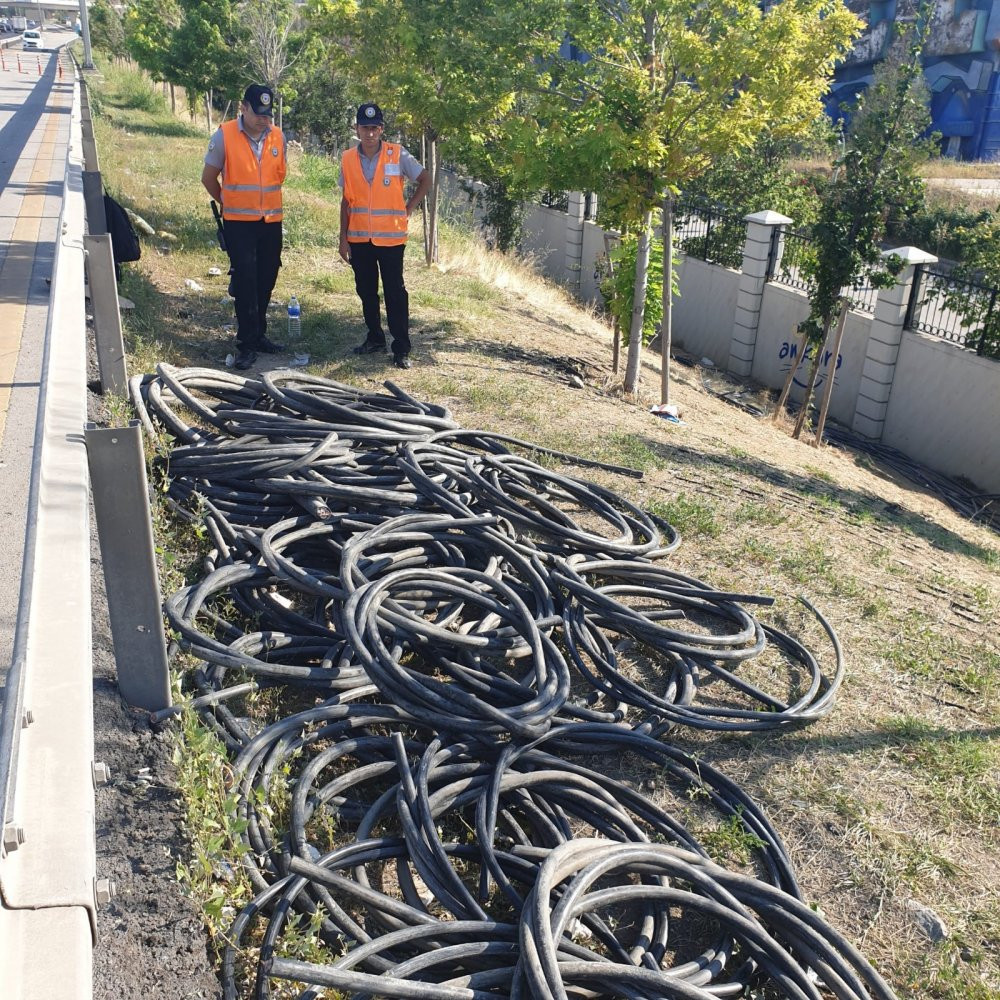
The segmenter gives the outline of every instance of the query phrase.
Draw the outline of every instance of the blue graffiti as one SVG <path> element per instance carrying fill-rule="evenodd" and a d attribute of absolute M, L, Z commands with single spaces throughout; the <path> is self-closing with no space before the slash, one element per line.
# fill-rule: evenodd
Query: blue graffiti
<path fill-rule="evenodd" d="M 794 361 L 798 356 L 798 343 L 784 341 L 781 345 L 778 354 L 779 360 L 789 362 L 780 366 L 783 373 L 787 373 L 793 365 L 796 369 L 804 363 L 810 361 L 815 355 L 816 345 L 808 344 L 800 359 Z M 815 386 L 821 385 L 825 379 L 833 354 L 832 350 L 826 349 L 823 353 L 820 365 L 820 370 Z M 836 373 L 843 365 L 843 355 L 838 353 L 836 363 L 834 367 L 834 379 L 836 384 Z M 803 389 L 807 388 L 805 383 L 796 376 L 793 380 L 794 384 Z"/>

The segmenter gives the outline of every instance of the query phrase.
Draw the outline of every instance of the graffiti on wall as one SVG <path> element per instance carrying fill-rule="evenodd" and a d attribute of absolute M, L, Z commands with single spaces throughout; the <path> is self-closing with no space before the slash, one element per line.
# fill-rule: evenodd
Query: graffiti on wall
<path fill-rule="evenodd" d="M 1000 160 L 1000 4 L 987 0 L 937 0 L 929 37 L 923 54 L 924 78 L 928 89 L 933 130 L 942 134 L 942 153 L 966 159 Z M 917 0 L 847 0 L 847 6 L 865 22 L 867 27 L 837 71 L 826 105 L 832 117 L 839 117 L 841 104 L 851 104 L 871 83 L 876 63 L 885 57 L 894 34 L 894 24 L 912 20 L 916 13 Z"/>
<path fill-rule="evenodd" d="M 778 349 L 779 369 L 786 377 L 789 370 L 795 366 L 796 372 L 792 383 L 805 391 L 807 381 L 809 363 L 815 355 L 816 345 L 807 345 L 801 357 L 798 356 L 798 344 L 794 342 L 783 341 Z M 825 349 L 820 360 L 820 365 L 816 383 L 817 388 L 824 383 L 829 374 L 833 351 Z M 843 355 L 838 353 L 836 363 L 834 367 L 834 384 L 837 384 L 836 372 L 843 366 Z"/>

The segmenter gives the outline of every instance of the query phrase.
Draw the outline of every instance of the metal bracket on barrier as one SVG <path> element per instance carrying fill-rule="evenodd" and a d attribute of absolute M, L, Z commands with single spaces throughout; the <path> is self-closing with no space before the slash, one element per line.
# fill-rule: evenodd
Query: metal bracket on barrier
<path fill-rule="evenodd" d="M 170 685 L 158 577 L 156 569 L 140 423 L 132 420 L 127 428 L 99 428 L 88 422 L 85 437 L 120 692 L 131 706 L 155 712 L 170 705 Z"/>
<path fill-rule="evenodd" d="M 108 234 L 84 236 L 84 245 L 87 256 L 87 270 L 91 299 L 94 311 L 95 340 L 102 391 L 124 396 L 127 391 L 127 378 L 121 319 L 117 291 L 111 238 Z"/>

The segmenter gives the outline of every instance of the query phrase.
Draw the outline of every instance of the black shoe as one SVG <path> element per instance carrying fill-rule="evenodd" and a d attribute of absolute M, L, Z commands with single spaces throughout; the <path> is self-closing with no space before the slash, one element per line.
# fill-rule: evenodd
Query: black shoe
<path fill-rule="evenodd" d="M 396 367 L 402 369 L 411 369 L 411 362 L 408 355 L 402 354 L 398 354 L 393 356 L 393 362 Z"/>
<path fill-rule="evenodd" d="M 245 370 L 250 368 L 257 360 L 257 355 L 255 351 L 247 349 L 239 349 L 235 361 L 235 367 L 240 370 Z"/>
<path fill-rule="evenodd" d="M 387 350 L 385 342 L 379 342 L 367 340 L 364 343 L 354 348 L 353 353 L 357 355 L 364 355 L 376 353 L 383 353 Z"/>
<path fill-rule="evenodd" d="M 265 337 L 254 345 L 255 350 L 260 352 L 269 354 L 278 353 L 282 353 L 286 350 L 285 345 L 278 344 Z"/>

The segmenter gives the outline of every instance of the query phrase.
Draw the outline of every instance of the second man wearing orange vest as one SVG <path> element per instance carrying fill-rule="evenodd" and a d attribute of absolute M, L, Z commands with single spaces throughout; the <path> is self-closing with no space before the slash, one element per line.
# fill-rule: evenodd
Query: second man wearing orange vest
<path fill-rule="evenodd" d="M 282 131 L 272 124 L 274 94 L 269 87 L 254 84 L 246 88 L 239 118 L 224 123 L 212 138 L 204 162 L 202 182 L 212 198 L 221 202 L 226 244 L 233 270 L 230 288 L 235 300 L 237 326 L 235 366 L 246 370 L 256 361 L 257 353 L 279 353 L 285 349 L 267 338 L 267 309 L 280 266 L 282 245 L 282 186 L 287 170 L 286 145 Z"/>
<path fill-rule="evenodd" d="M 352 266 L 367 332 L 366 340 L 353 350 L 358 354 L 386 352 L 386 337 L 381 325 L 378 283 L 381 278 L 394 363 L 399 368 L 410 368 L 408 296 L 403 277 L 403 259 L 410 215 L 424 198 L 430 186 L 430 175 L 401 144 L 382 141 L 384 121 L 382 111 L 376 104 L 366 103 L 357 108 L 356 129 L 360 144 L 343 154 L 341 164 L 340 257 Z M 415 191 L 407 201 L 404 189 L 405 179 L 416 183 Z"/>

